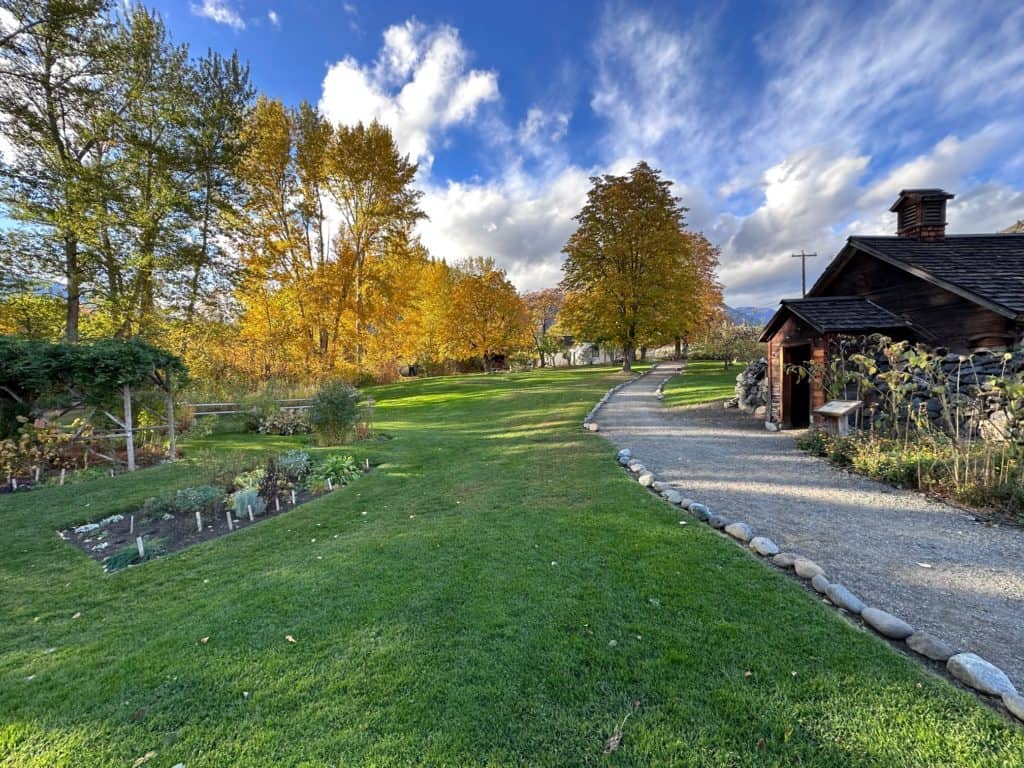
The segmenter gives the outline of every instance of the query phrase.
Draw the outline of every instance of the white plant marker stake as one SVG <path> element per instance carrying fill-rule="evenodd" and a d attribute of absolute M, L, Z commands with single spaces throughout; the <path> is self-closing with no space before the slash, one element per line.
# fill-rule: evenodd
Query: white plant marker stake
<path fill-rule="evenodd" d="M 365 471 L 368 472 L 370 471 L 370 463 L 368 458 L 366 458 L 365 461 Z"/>
<path fill-rule="evenodd" d="M 140 558 L 145 558 L 145 549 L 142 535 L 136 538 L 137 546 Z"/>
<path fill-rule="evenodd" d="M 115 475 L 114 469 L 112 467 L 110 470 L 110 476 L 112 479 Z"/>
<path fill-rule="evenodd" d="M 17 491 L 18 487 L 17 478 L 11 478 L 12 487 L 13 491 Z"/>
<path fill-rule="evenodd" d="M 65 480 L 66 468 L 62 468 L 60 474 L 60 483 L 59 481 L 60 486 L 64 486 Z"/>
<path fill-rule="evenodd" d="M 327 478 L 327 483 L 329 491 L 333 491 L 333 486 L 332 481 L 330 477 Z"/>
<path fill-rule="evenodd" d="M 41 467 L 37 465 L 35 468 L 35 481 L 37 484 L 40 480 L 41 474 Z"/>
<path fill-rule="evenodd" d="M 197 529 L 197 532 L 202 532 L 203 525 L 202 524 L 202 518 L 201 511 L 197 510 L 195 513 Z"/>
<path fill-rule="evenodd" d="M 280 512 L 280 501 L 279 496 L 275 495 L 275 511 Z"/>
<path fill-rule="evenodd" d="M 129 530 L 130 535 L 134 535 L 134 515 L 131 515 L 130 520 L 130 532 Z"/>
<path fill-rule="evenodd" d="M 227 525 L 229 531 L 233 531 L 233 525 L 232 518 L 230 510 L 226 510 L 225 514 L 226 514 Z"/>
<path fill-rule="evenodd" d="M 247 505 L 247 508 L 248 516 L 251 522 L 255 521 L 254 520 L 253 510 L 252 505 Z"/>
<path fill-rule="evenodd" d="M 291 502 L 293 506 L 296 504 L 296 494 L 295 490 L 291 490 Z"/>

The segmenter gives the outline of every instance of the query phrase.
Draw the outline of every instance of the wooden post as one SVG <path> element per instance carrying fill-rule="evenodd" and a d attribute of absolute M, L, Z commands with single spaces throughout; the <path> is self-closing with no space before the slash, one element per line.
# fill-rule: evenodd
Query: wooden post
<path fill-rule="evenodd" d="M 41 472 L 41 467 L 38 465 L 36 465 L 35 470 L 35 482 L 38 483 L 40 482 Z"/>
<path fill-rule="evenodd" d="M 18 491 L 18 487 L 17 478 L 13 477 L 11 479 L 12 487 L 13 492 L 14 491 Z"/>
<path fill-rule="evenodd" d="M 201 533 L 203 528 L 201 511 L 197 510 L 195 513 L 197 528 L 197 532 Z"/>
<path fill-rule="evenodd" d="M 228 529 L 229 531 L 233 531 L 233 523 L 230 509 L 225 511 Z"/>
<path fill-rule="evenodd" d="M 129 533 L 130 535 L 134 535 L 134 514 L 130 516 L 130 529 Z"/>
<path fill-rule="evenodd" d="M 166 396 L 167 417 L 168 425 L 168 458 L 172 461 L 176 460 L 176 436 L 174 406 L 174 397 L 172 377 L 170 370 L 165 372 Z"/>
<path fill-rule="evenodd" d="M 280 501 L 279 496 L 275 495 L 275 511 L 280 512 Z"/>
<path fill-rule="evenodd" d="M 332 480 L 329 476 L 327 479 L 327 483 L 329 491 L 333 491 L 333 487 Z"/>
<path fill-rule="evenodd" d="M 291 502 L 293 506 L 296 504 L 296 494 L 295 490 L 291 490 Z"/>
<path fill-rule="evenodd" d="M 145 549 L 142 535 L 136 538 L 137 547 L 140 559 L 145 558 Z"/>
<path fill-rule="evenodd" d="M 252 523 L 254 520 L 252 505 L 251 504 L 247 506 L 248 517 Z"/>
<path fill-rule="evenodd" d="M 133 473 L 136 468 L 132 409 L 131 390 L 129 385 L 125 384 L 123 388 L 124 414 L 124 424 L 126 439 L 126 447 L 128 470 Z"/>
<path fill-rule="evenodd" d="M 66 468 L 61 468 L 59 485 L 63 486 L 65 482 L 65 480 Z"/>

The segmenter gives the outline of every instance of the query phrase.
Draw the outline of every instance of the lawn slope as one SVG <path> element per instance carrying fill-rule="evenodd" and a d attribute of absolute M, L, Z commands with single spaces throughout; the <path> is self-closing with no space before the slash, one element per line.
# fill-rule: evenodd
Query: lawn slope
<path fill-rule="evenodd" d="M 674 407 L 691 405 L 718 400 L 726 400 L 733 397 L 737 374 L 742 370 L 742 366 L 732 366 L 726 370 L 721 361 L 690 361 L 686 366 L 682 374 L 673 378 L 666 384 L 664 406 Z"/>
<path fill-rule="evenodd" d="M 0 766 L 125 766 L 152 751 L 148 766 L 473 766 L 834 765 L 852 766 L 1019 765 L 1024 763 L 1023 731 L 866 633 L 853 629 L 797 585 L 703 526 L 679 524 L 677 514 L 618 471 L 608 442 L 578 427 L 589 406 L 622 375 L 605 369 L 427 380 L 377 389 L 378 427 L 393 438 L 359 447 L 378 468 L 352 486 L 246 530 L 111 576 L 55 535 L 56 528 L 130 507 L 156 492 L 202 481 L 203 465 L 160 467 L 141 474 L 0 498 Z M 260 437 L 227 436 L 185 445 L 188 451 L 260 448 Z M 624 719 L 622 747 L 606 756 L 601 749 Z"/>

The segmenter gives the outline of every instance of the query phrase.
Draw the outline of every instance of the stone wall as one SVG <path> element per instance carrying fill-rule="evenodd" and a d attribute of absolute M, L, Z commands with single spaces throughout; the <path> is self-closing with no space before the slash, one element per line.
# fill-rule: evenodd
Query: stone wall
<path fill-rule="evenodd" d="M 992 440 L 1011 440 L 1024 443 L 1024 403 L 1020 399 L 1020 394 L 1013 391 L 1015 384 L 1020 384 L 1024 370 L 1024 348 L 1006 353 L 983 350 L 970 355 L 946 354 L 929 369 L 911 369 L 909 379 L 904 386 L 908 388 L 904 395 L 913 413 L 928 419 L 935 428 L 948 430 L 951 424 L 958 424 L 961 429 L 978 432 L 982 437 Z M 879 372 L 870 378 L 877 393 L 866 398 L 868 407 L 879 414 L 885 411 L 879 401 L 890 392 L 884 376 L 891 370 L 890 362 L 880 355 L 876 360 Z M 953 413 L 945 413 L 945 409 L 955 409 Z"/>
<path fill-rule="evenodd" d="M 763 357 L 748 364 L 744 370 L 736 376 L 735 397 L 727 404 L 731 407 L 736 407 L 745 412 L 756 412 L 759 408 L 766 407 L 768 402 L 767 360 Z"/>

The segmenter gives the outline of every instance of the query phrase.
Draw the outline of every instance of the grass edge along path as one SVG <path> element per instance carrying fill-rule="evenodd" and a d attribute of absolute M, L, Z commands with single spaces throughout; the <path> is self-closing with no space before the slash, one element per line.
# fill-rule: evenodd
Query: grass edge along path
<path fill-rule="evenodd" d="M 53 533 L 88 513 L 117 511 L 158 491 L 200 483 L 204 465 L 175 466 L 0 499 L 0 730 L 0 766 L 126 766 L 154 751 L 146 766 L 392 766 L 425 765 L 1017 766 L 1024 762 L 1024 731 L 827 610 L 799 586 L 705 528 L 688 523 L 621 473 L 608 442 L 578 427 L 584 413 L 622 374 L 603 369 L 441 379 L 376 388 L 377 426 L 391 438 L 355 448 L 379 468 L 357 484 L 246 530 L 111 576 Z M 217 436 L 185 446 L 223 454 L 299 444 L 295 438 Z M 601 753 L 628 713 L 618 750 Z"/>

